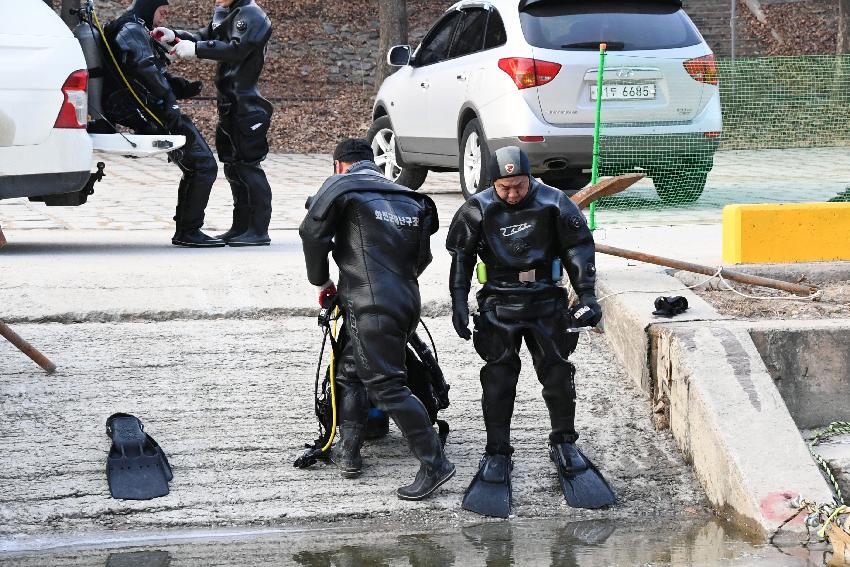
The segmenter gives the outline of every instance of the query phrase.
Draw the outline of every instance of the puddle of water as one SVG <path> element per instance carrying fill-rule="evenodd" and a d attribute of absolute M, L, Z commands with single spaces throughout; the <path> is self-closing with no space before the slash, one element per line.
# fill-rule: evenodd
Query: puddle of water
<path fill-rule="evenodd" d="M 31 554 L 0 555 L 0 565 L 78 567 L 84 566 L 145 567 L 288 565 L 307 567 L 380 567 L 479 566 L 492 567 L 525 566 L 697 566 L 704 567 L 727 566 L 824 566 L 829 555 L 824 548 L 778 547 L 755 544 L 717 520 L 699 522 L 674 520 L 664 522 L 655 519 L 641 523 L 626 523 L 614 520 L 590 520 L 575 522 L 552 520 L 528 520 L 498 521 L 457 527 L 439 526 L 430 531 L 388 529 L 386 525 L 354 529 L 346 528 L 299 531 L 244 537 L 228 536 L 187 541 L 164 540 L 153 546 L 112 549 L 82 549 L 66 548 Z"/>

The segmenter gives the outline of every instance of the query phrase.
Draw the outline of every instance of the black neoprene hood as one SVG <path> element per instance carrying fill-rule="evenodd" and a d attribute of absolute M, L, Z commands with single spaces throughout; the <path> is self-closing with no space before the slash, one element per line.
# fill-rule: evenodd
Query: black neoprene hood
<path fill-rule="evenodd" d="M 491 182 L 505 178 L 530 175 L 530 163 L 527 154 L 517 146 L 507 146 L 494 152 L 489 163 L 489 175 Z"/>
<path fill-rule="evenodd" d="M 128 12 L 135 14 L 139 18 L 143 20 L 148 27 L 153 27 L 153 19 L 155 11 L 161 6 L 165 6 L 169 4 L 169 0 L 135 0 L 128 9 Z"/>

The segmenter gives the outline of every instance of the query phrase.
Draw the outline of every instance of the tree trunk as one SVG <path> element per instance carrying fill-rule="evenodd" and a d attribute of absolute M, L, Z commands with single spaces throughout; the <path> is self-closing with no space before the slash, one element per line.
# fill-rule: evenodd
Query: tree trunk
<path fill-rule="evenodd" d="M 839 0 L 838 40 L 837 51 L 839 53 L 850 53 L 850 0 Z"/>
<path fill-rule="evenodd" d="M 376 69 L 375 84 L 378 88 L 383 80 L 393 72 L 393 68 L 387 64 L 387 53 L 392 46 L 406 44 L 408 40 L 408 28 L 406 0 L 378 0 L 379 8 L 380 39 Z"/>
<path fill-rule="evenodd" d="M 74 29 L 80 22 L 79 18 L 76 14 L 72 14 L 71 10 L 80 10 L 80 0 L 61 0 L 61 16 L 63 20 L 70 29 Z"/>

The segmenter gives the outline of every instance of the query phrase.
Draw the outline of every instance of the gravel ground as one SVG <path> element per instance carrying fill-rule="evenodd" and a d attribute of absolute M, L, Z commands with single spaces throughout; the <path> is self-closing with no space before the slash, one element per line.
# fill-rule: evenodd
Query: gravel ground
<path fill-rule="evenodd" d="M 0 455 L 0 551 L 20 544 L 22 538 L 86 532 L 232 526 L 306 526 L 384 518 L 398 527 L 432 521 L 460 524 L 480 519 L 459 509 L 461 495 L 476 468 L 484 442 L 478 379 L 479 361 L 470 344 L 456 339 L 446 318 L 429 322 L 452 390 L 452 406 L 443 414 L 453 428 L 447 449 L 459 472 L 434 498 L 421 503 L 401 502 L 393 491 L 411 478 L 416 466 L 397 430 L 364 450 L 366 466 L 362 479 L 344 481 L 332 467 L 319 465 L 310 470 L 297 470 L 290 464 L 316 432 L 312 412 L 312 384 L 320 334 L 312 318 L 282 319 L 19 325 L 15 330 L 50 352 L 61 370 L 48 378 L 5 341 L 0 342 L 0 433 L 5 449 Z M 645 399 L 630 383 L 603 336 L 583 336 L 574 358 L 578 367 L 580 444 L 607 476 L 621 501 L 614 509 L 594 512 L 566 508 L 545 447 L 548 419 L 527 355 L 525 359 L 514 422 L 514 512 L 521 517 L 640 519 L 646 516 L 691 517 L 710 513 L 701 489 L 667 433 L 654 431 Z M 109 444 L 103 428 L 106 417 L 117 410 L 136 414 L 167 452 L 176 474 L 168 496 L 145 503 L 110 499 L 103 469 Z"/>
<path fill-rule="evenodd" d="M 814 319 L 847 318 L 850 314 L 850 281 L 816 277 L 808 278 L 801 276 L 794 282 L 813 286 L 821 291 L 821 296 L 815 301 L 788 299 L 795 296 L 776 290 L 731 282 L 727 282 L 737 291 L 750 297 L 771 298 L 764 300 L 756 300 L 738 295 L 716 280 L 706 285 L 697 287 L 693 290 L 722 314 L 744 319 Z M 705 279 L 705 277 L 692 274 L 684 274 L 680 272 L 676 276 L 690 286 Z"/>

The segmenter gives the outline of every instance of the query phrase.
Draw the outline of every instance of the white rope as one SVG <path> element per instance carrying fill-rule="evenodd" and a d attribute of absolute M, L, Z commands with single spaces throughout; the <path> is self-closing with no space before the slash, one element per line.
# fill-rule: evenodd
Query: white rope
<path fill-rule="evenodd" d="M 778 297 L 772 296 L 756 296 L 745 294 L 733 288 L 721 274 L 716 274 L 722 284 L 730 291 L 744 298 L 758 300 L 770 300 L 793 301 L 813 301 L 822 296 L 822 290 L 819 290 L 806 297 L 794 297 L 782 296 Z"/>
<path fill-rule="evenodd" d="M 721 265 L 714 274 L 705 280 L 690 286 L 684 286 L 684 289 L 693 289 L 709 283 L 716 278 L 730 291 L 746 299 L 761 300 L 802 301 L 813 301 L 821 297 L 823 293 L 819 290 L 806 297 L 772 296 L 755 296 L 742 293 L 732 287 L 722 275 L 723 268 Z M 598 300 L 600 303 L 606 299 L 618 295 L 630 293 L 640 293 L 659 294 L 672 293 L 683 290 L 680 286 L 679 288 L 664 290 L 653 290 L 649 291 L 643 290 L 628 290 L 617 292 L 604 296 Z"/>
<path fill-rule="evenodd" d="M 643 290 L 629 290 L 617 292 L 604 296 L 597 301 L 601 303 L 604 300 L 617 295 L 629 293 L 642 293 L 657 294 L 672 293 L 683 290 L 682 286 L 677 288 L 665 290 L 653 290 L 649 291 Z M 717 277 L 719 277 L 723 268 L 719 267 L 715 273 L 707 279 L 692 286 L 685 286 L 685 289 L 692 289 L 708 283 Z"/>

